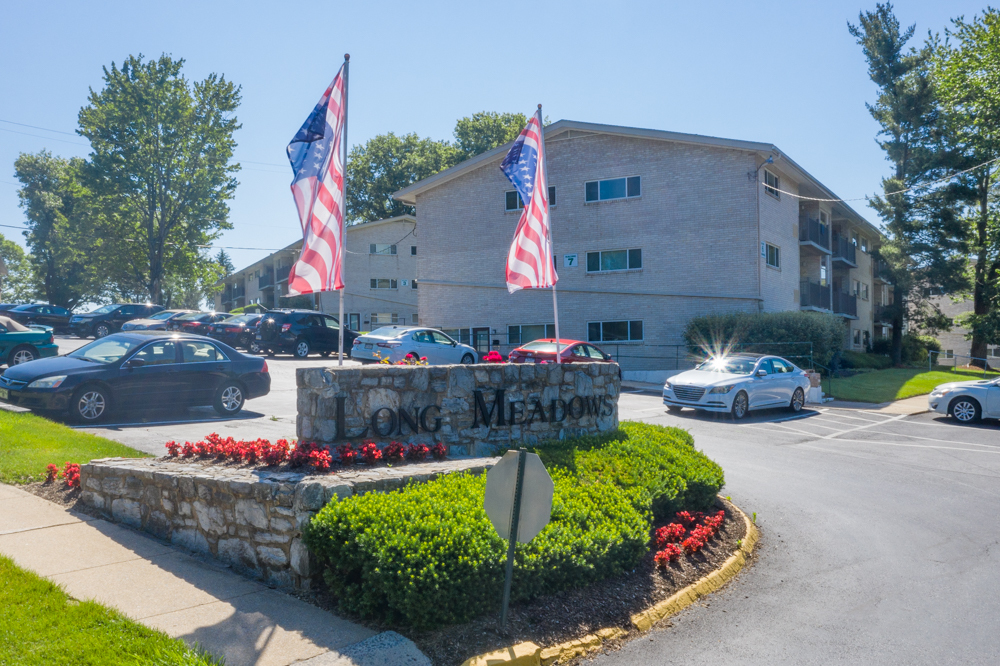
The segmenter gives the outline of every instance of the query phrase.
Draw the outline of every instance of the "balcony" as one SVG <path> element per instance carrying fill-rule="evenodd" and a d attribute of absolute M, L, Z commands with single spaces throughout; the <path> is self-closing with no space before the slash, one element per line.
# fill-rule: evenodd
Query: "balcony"
<path fill-rule="evenodd" d="M 888 263 L 881 259 L 873 260 L 873 276 L 874 280 L 887 284 L 891 284 L 889 268 Z"/>
<path fill-rule="evenodd" d="M 261 290 L 273 288 L 274 284 L 274 275 L 271 273 L 263 273 L 258 279 L 258 289 Z"/>
<path fill-rule="evenodd" d="M 833 260 L 842 262 L 852 267 L 857 268 L 856 257 L 856 253 L 857 249 L 850 239 L 835 233 L 833 235 Z"/>
<path fill-rule="evenodd" d="M 835 314 L 841 315 L 850 318 L 857 319 L 857 296 L 834 289 L 833 292 L 833 310 Z"/>
<path fill-rule="evenodd" d="M 821 283 L 803 279 L 800 283 L 800 308 L 826 311 L 830 311 L 830 287 Z"/>
<path fill-rule="evenodd" d="M 892 315 L 890 311 L 891 306 L 887 305 L 876 305 L 873 309 L 873 319 L 875 323 L 885 326 L 892 326 Z"/>
<path fill-rule="evenodd" d="M 288 282 L 287 281 L 292 268 L 291 264 L 283 265 L 278 268 L 276 272 L 276 283 Z"/>
<path fill-rule="evenodd" d="M 819 220 L 813 219 L 808 219 L 799 221 L 799 237 L 800 245 L 811 245 L 824 252 L 828 253 L 830 250 L 830 231 L 828 226 L 821 224 Z"/>

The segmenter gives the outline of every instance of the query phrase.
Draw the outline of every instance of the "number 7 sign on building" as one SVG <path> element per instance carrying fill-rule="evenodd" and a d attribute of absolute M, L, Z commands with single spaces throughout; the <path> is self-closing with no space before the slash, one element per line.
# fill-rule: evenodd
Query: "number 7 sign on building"
<path fill-rule="evenodd" d="M 578 264 L 578 254 L 563 254 L 564 262 L 564 267 L 576 267 Z"/>

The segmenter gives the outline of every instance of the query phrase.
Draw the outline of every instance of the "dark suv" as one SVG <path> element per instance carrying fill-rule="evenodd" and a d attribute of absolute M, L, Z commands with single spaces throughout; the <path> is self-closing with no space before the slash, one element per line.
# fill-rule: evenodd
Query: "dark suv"
<path fill-rule="evenodd" d="M 266 311 L 258 323 L 256 338 L 262 350 L 272 355 L 278 352 L 292 353 L 298 358 L 306 358 L 309 354 L 318 352 L 325 357 L 338 351 L 340 328 L 336 317 L 312 310 L 275 309 Z M 349 356 L 354 340 L 359 334 L 346 329 L 344 341 L 345 356 Z"/>
<path fill-rule="evenodd" d="M 99 308 L 89 313 L 73 315 L 69 321 L 71 331 L 79 337 L 84 338 L 92 336 L 96 338 L 102 338 L 112 333 L 119 331 L 124 323 L 133 319 L 146 318 L 164 309 L 163 306 L 148 304 L 111 304 Z"/>

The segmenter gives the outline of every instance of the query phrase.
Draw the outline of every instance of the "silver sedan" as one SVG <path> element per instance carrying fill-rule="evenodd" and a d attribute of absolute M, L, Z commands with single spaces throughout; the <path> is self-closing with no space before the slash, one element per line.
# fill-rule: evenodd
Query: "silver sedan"
<path fill-rule="evenodd" d="M 478 354 L 474 348 L 456 341 L 439 330 L 421 327 L 387 326 L 355 338 L 350 358 L 363 362 L 378 362 L 385 359 L 395 363 L 409 356 L 418 359 L 425 358 L 430 365 L 455 364 L 472 364 L 477 362 Z"/>

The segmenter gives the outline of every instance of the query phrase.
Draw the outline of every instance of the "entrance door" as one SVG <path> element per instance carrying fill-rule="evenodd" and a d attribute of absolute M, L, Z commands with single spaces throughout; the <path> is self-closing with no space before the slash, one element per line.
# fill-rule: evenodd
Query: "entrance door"
<path fill-rule="evenodd" d="M 489 327 L 472 328 L 472 345 L 479 354 L 486 354 L 490 349 L 490 331 Z"/>

